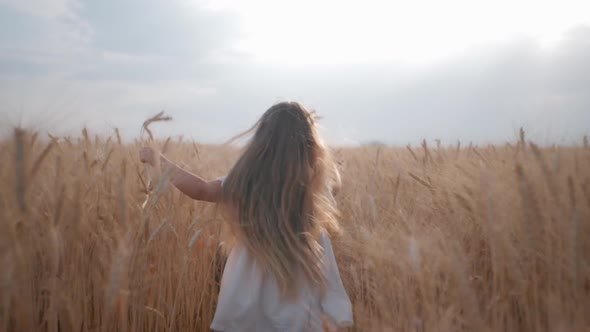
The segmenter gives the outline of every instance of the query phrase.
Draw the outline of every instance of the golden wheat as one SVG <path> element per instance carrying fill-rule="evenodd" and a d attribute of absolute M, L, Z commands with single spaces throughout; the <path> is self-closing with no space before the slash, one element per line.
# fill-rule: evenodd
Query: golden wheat
<path fill-rule="evenodd" d="M 354 331 L 580 331 L 590 329 L 590 151 L 585 137 L 580 147 L 543 148 L 527 142 L 522 130 L 515 145 L 461 148 L 461 144 L 447 148 L 437 142 L 435 149 L 423 141 L 421 150 L 375 146 L 338 149 L 335 155 L 343 173 L 343 187 L 337 198 L 345 233 L 333 241 L 343 280 L 353 303 L 355 318 Z M 151 188 L 136 155 L 143 140 L 124 145 L 116 128 L 114 138 L 90 140 L 89 129 L 83 129 L 81 139 L 50 136 L 46 143 L 38 134 L 17 128 L 12 139 L 1 141 L 0 200 L 0 331 L 207 331 L 213 316 L 224 256 L 218 248 L 222 219 L 214 205 L 192 201 L 161 180 Z M 210 179 L 226 173 L 238 154 L 232 147 L 154 140 L 147 123 L 144 127 L 152 144 L 192 170 Z M 146 193 L 153 195 L 142 209 Z M 153 119 L 167 119 L 161 113 Z"/>

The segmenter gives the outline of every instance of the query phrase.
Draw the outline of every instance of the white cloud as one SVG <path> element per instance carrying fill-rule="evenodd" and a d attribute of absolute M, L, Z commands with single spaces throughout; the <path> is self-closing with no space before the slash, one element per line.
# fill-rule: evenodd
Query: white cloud
<path fill-rule="evenodd" d="M 0 0 L 0 29 L 0 67 L 10 67 L 8 73 L 18 72 L 18 68 L 37 68 L 40 74 L 70 71 L 77 66 L 81 59 L 90 49 L 90 42 L 92 31 L 88 24 L 75 13 L 77 3 L 73 0 L 54 0 L 30 1 Z M 7 74 L 3 69 L 0 74 Z M 34 75 L 34 70 L 28 73 Z"/>
<path fill-rule="evenodd" d="M 26 0 L 0 0 L 0 5 L 4 5 L 18 10 L 28 14 L 40 17 L 52 19 L 60 18 L 62 17 L 71 15 L 73 6 L 76 4 L 76 0 L 36 0 L 32 1 Z"/>

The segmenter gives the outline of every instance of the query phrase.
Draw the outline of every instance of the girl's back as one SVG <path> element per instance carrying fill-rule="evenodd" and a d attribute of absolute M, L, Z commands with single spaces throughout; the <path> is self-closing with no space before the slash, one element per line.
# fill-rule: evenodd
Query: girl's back
<path fill-rule="evenodd" d="M 339 230 L 336 219 L 334 199 L 327 185 L 337 172 L 316 130 L 313 114 L 298 103 L 287 102 L 275 105 L 267 111 L 253 128 L 254 134 L 243 153 L 222 183 L 222 202 L 229 212 L 230 233 L 235 237 L 237 245 L 232 249 L 223 276 L 218 307 L 212 327 L 219 331 L 321 331 L 324 315 L 333 326 L 349 326 L 352 322 L 351 304 L 341 281 L 327 230 Z"/>

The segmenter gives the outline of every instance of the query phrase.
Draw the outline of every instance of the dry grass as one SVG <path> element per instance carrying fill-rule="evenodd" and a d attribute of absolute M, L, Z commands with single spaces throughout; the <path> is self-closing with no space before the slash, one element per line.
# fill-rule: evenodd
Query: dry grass
<path fill-rule="evenodd" d="M 346 234 L 333 240 L 343 279 L 353 302 L 357 331 L 578 331 L 590 329 L 590 153 L 586 137 L 580 147 L 543 148 L 527 143 L 523 131 L 516 144 L 490 147 L 430 147 L 424 142 L 421 147 L 392 148 L 373 146 L 338 150 L 336 155 L 342 168 L 344 187 L 337 198 Z M 191 201 L 172 188 L 156 183 L 144 210 L 141 205 L 148 190 L 147 175 L 136 158 L 140 141 L 124 146 L 117 131 L 112 138 L 91 140 L 86 129 L 79 138 L 46 138 L 18 129 L 11 140 L 0 142 L 0 293 L 0 331 L 206 331 L 212 318 L 218 289 L 217 282 L 221 261 L 217 251 L 221 219 L 214 205 Z M 150 143 L 167 149 L 170 157 L 209 179 L 226 173 L 237 153 L 226 147 L 205 146 L 168 140 Z"/>

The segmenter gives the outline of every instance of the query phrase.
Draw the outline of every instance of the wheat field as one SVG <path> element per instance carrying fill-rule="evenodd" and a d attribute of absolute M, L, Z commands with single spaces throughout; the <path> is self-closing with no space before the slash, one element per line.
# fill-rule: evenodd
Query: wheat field
<path fill-rule="evenodd" d="M 578 146 L 539 146 L 527 141 L 523 130 L 519 138 L 500 146 L 440 146 L 429 144 L 396 148 L 378 145 L 332 149 L 343 176 L 343 188 L 337 199 L 344 233 L 332 240 L 343 280 L 353 304 L 356 331 L 590 331 L 590 149 L 585 137 Z M 229 146 L 203 145 L 178 138 L 156 141 L 146 140 L 123 144 L 117 130 L 111 137 L 98 137 L 84 129 L 79 137 L 49 137 L 27 130 L 15 129 L 13 136 L 0 142 L 0 331 L 207 331 L 214 313 L 224 255 L 217 249 L 223 216 L 213 204 L 192 201 L 162 181 L 148 186 L 148 174 L 137 158 L 138 147 L 149 144 L 192 171 L 210 179 L 227 173 L 239 151 Z"/>

